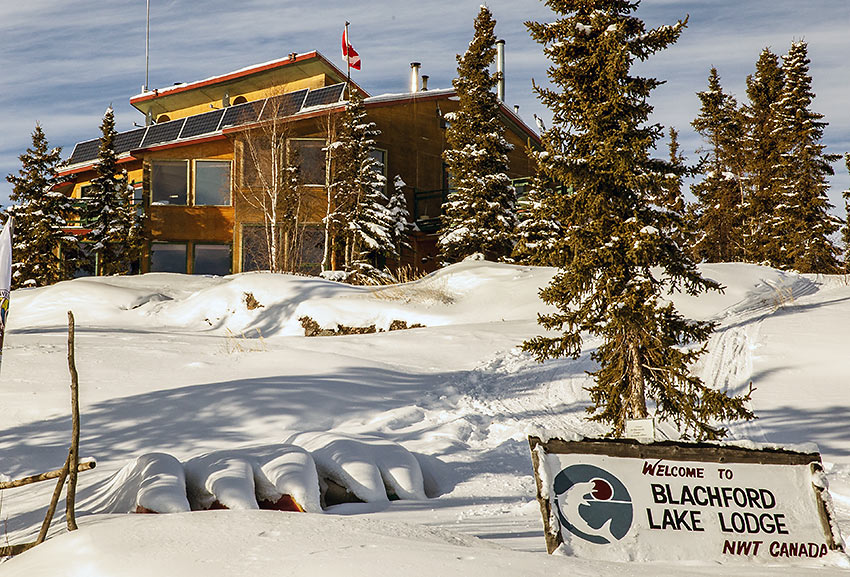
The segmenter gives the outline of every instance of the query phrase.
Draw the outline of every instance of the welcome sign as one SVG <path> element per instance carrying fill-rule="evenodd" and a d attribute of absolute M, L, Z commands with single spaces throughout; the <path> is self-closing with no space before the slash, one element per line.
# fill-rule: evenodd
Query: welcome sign
<path fill-rule="evenodd" d="M 708 444 L 665 442 L 644 445 L 632 440 L 543 441 L 529 437 L 549 553 L 562 546 L 568 554 L 603 560 L 757 560 L 778 563 L 823 558 L 843 542 L 830 520 L 831 503 L 826 488 L 819 454 L 770 449 L 758 450 Z"/>

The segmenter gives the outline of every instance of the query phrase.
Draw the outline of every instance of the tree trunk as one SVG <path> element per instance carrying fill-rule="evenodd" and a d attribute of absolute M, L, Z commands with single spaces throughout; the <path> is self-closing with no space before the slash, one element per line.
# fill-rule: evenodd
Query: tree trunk
<path fill-rule="evenodd" d="M 66 517 L 68 530 L 72 531 L 77 529 L 75 517 L 75 496 L 78 472 L 80 425 L 80 419 L 78 385 L 78 376 L 75 364 L 74 352 L 75 338 L 75 325 L 73 313 L 68 310 L 68 362 L 71 379 L 72 430 L 72 441 L 68 461 L 67 470 L 69 474 L 68 487 L 66 497 Z"/>
<path fill-rule="evenodd" d="M 634 334 L 629 334 L 627 338 L 628 354 L 629 387 L 628 394 L 628 400 L 626 408 L 626 418 L 643 418 L 647 417 L 647 412 L 645 396 L 645 383 L 643 369 L 643 360 L 639 341 Z"/>

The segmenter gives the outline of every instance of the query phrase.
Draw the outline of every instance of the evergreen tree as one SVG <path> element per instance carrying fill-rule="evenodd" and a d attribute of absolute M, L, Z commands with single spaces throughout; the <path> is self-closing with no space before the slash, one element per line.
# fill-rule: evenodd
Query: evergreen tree
<path fill-rule="evenodd" d="M 707 142 L 708 148 L 701 150 L 709 153 L 702 163 L 705 178 L 690 189 L 698 201 L 689 214 L 692 220 L 690 228 L 698 232 L 692 247 L 695 258 L 710 262 L 727 262 L 744 260 L 743 234 L 742 169 L 740 165 L 738 150 L 743 136 L 740 118 L 734 97 L 724 94 L 716 68 L 712 68 L 709 75 L 707 91 L 697 93 L 701 103 L 700 115 L 692 122 L 692 126 Z"/>
<path fill-rule="evenodd" d="M 765 47 L 757 61 L 755 74 L 748 76 L 746 81 L 748 102 L 742 109 L 745 132 L 742 150 L 745 164 L 747 194 L 744 210 L 744 230 L 747 261 L 772 264 L 778 261 L 779 247 L 772 242 L 770 220 L 779 202 L 779 195 L 777 191 L 778 169 L 783 152 L 777 129 L 777 106 L 784 86 L 784 74 L 777 56 Z"/>
<path fill-rule="evenodd" d="M 548 0 L 546 4 L 562 17 L 552 23 L 527 22 L 532 37 L 544 46 L 544 52 L 551 61 L 549 77 L 556 89 L 534 85 L 539 98 L 553 114 L 553 126 L 543 134 L 543 152 L 535 154 L 540 178 L 559 184 L 563 194 L 553 205 L 555 219 L 563 225 L 563 235 L 553 242 L 571 258 L 541 293 L 541 298 L 558 311 L 538 318 L 545 329 L 563 331 L 560 337 L 535 337 L 522 345 L 539 359 L 580 355 L 584 333 L 601 339 L 601 344 L 590 355 L 600 366 L 593 374 L 591 419 L 611 424 L 615 435 L 622 434 L 627 419 L 647 416 L 647 396 L 655 402 L 655 416 L 676 423 L 685 434 L 693 433 L 699 438 L 718 438 L 726 431 L 710 421 L 753 417 L 745 405 L 749 397 L 733 397 L 708 387 L 689 371 L 690 364 L 701 355 L 714 324 L 689 320 L 680 315 L 664 294 L 667 290 L 696 294 L 720 286 L 700 276 L 695 266 L 664 231 L 671 230 L 682 217 L 653 205 L 671 168 L 667 161 L 651 159 L 649 153 L 661 134 L 660 126 L 645 124 L 652 109 L 646 99 L 660 81 L 630 74 L 635 59 L 643 60 L 677 40 L 686 23 L 647 30 L 641 20 L 632 14 L 640 3 L 629 0 Z"/>
<path fill-rule="evenodd" d="M 17 176 L 9 175 L 5 179 L 14 186 L 9 198 L 13 203 L 6 213 L 15 218 L 13 254 L 13 287 L 20 287 L 24 283 L 32 283 L 42 286 L 70 278 L 75 270 L 76 238 L 63 232 L 73 211 L 71 200 L 63 194 L 53 189 L 58 182 L 57 171 L 61 164 L 61 148 L 50 149 L 45 135 L 40 125 L 36 124 L 32 137 L 32 146 L 19 156 L 22 166 Z"/>
<path fill-rule="evenodd" d="M 821 141 L 827 123 L 822 121 L 823 115 L 810 110 L 813 97 L 806 42 L 793 42 L 788 54 L 783 57 L 784 83 L 781 98 L 777 105 L 777 131 L 783 153 L 778 166 L 778 182 L 781 199 L 776 208 L 774 217 L 770 223 L 774 239 L 780 250 L 777 266 L 791 268 L 804 273 L 834 273 L 838 271 L 837 249 L 829 237 L 839 229 L 839 220 L 828 213 L 832 207 L 827 196 L 829 184 L 826 176 L 835 174 L 830 163 L 840 159 L 839 155 L 827 154 Z"/>
<path fill-rule="evenodd" d="M 336 215 L 338 226 L 344 236 L 345 268 L 363 281 L 368 277 L 378 273 L 373 269 L 378 259 L 395 254 L 396 250 L 392 232 L 396 225 L 395 219 L 388 207 L 388 200 L 385 191 L 387 183 L 379 161 L 372 154 L 375 144 L 375 139 L 380 133 L 373 122 L 368 121 L 362 99 L 358 95 L 354 95 L 347 106 L 334 148 L 337 168 L 335 179 Z"/>
<path fill-rule="evenodd" d="M 141 226 L 135 208 L 132 204 L 132 189 L 129 184 L 126 170 L 119 169 L 114 148 L 114 140 L 116 133 L 113 108 L 106 109 L 101 126 L 101 137 L 97 164 L 95 168 L 97 176 L 91 180 L 92 191 L 87 203 L 86 212 L 91 230 L 87 238 L 91 243 L 91 252 L 94 256 L 94 271 L 96 275 L 124 274 L 130 272 L 134 263 L 138 261 L 142 245 Z"/>
<path fill-rule="evenodd" d="M 474 253 L 481 253 L 493 260 L 511 255 L 515 223 L 515 191 L 507 174 L 508 166 L 507 154 L 511 146 L 503 137 L 503 128 L 498 118 L 499 102 L 493 90 L 499 79 L 499 74 L 488 72 L 496 56 L 494 28 L 495 22 L 489 9 L 483 5 L 475 21 L 473 39 L 464 55 L 458 55 L 458 76 L 453 82 L 460 102 L 458 111 L 445 115 L 451 123 L 446 132 L 447 148 L 443 155 L 452 179 L 453 189 L 443 207 L 444 213 L 438 246 L 445 262 L 457 262 Z"/>
<path fill-rule="evenodd" d="M 842 192 L 845 205 L 845 222 L 842 231 L 842 238 L 844 246 L 844 257 L 843 264 L 844 274 L 850 274 L 850 188 Z M 845 153 L 844 161 L 850 175 L 850 153 Z"/>
<path fill-rule="evenodd" d="M 565 191 L 551 182 L 542 171 L 537 171 L 532 180 L 531 186 L 525 197 L 518 204 L 517 242 L 512 255 L 516 262 L 538 266 L 565 267 L 572 257 L 568 245 L 558 242 L 563 230 L 557 215 L 559 202 L 565 197 Z"/>
<path fill-rule="evenodd" d="M 390 197 L 387 207 L 392 219 L 393 225 L 391 231 L 392 244 L 394 248 L 393 256 L 398 258 L 403 247 L 411 247 L 407 236 L 417 227 L 411 219 L 407 206 L 407 201 L 403 189 L 406 184 L 400 176 L 396 175 L 394 179 L 393 193 Z"/>
<path fill-rule="evenodd" d="M 680 151 L 680 147 L 678 139 L 678 131 L 670 126 L 669 133 L 670 139 L 668 147 L 670 171 L 665 175 L 660 196 L 654 201 L 658 206 L 684 217 L 686 213 L 686 206 L 682 189 L 684 177 L 692 172 L 686 164 L 686 159 Z M 684 250 L 689 246 L 691 239 L 686 222 L 683 218 L 679 228 L 675 228 L 667 232 L 680 248 Z"/>

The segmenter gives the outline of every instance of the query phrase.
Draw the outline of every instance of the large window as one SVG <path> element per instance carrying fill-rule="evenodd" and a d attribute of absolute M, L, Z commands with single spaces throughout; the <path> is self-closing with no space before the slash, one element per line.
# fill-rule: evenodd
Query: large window
<path fill-rule="evenodd" d="M 187 245 L 184 243 L 160 243 L 156 242 L 151 244 L 151 272 L 162 272 L 187 273 Z"/>
<path fill-rule="evenodd" d="M 217 275 L 223 276 L 231 273 L 231 246 L 228 244 L 224 245 L 220 244 L 194 244 L 193 274 Z"/>
<path fill-rule="evenodd" d="M 231 204 L 230 193 L 230 171 L 231 163 L 227 161 L 197 160 L 195 164 L 195 170 L 194 205 L 212 205 L 225 206 Z"/>
<path fill-rule="evenodd" d="M 185 206 L 191 204 L 197 206 L 227 206 L 231 204 L 231 194 L 230 161 L 208 160 L 197 160 L 190 164 L 189 160 L 158 160 L 153 162 L 151 173 L 151 203 L 155 205 L 172 205 Z M 190 195 L 190 182 L 194 183 L 193 195 Z M 190 180 L 190 166 L 195 168 Z"/>
<path fill-rule="evenodd" d="M 293 139 L 289 141 L 290 143 L 290 157 L 292 161 L 300 166 L 300 173 L 303 184 L 325 186 L 325 141 L 321 139 Z"/>
<path fill-rule="evenodd" d="M 184 160 L 177 161 L 155 161 L 152 166 L 151 177 L 151 204 L 166 205 L 188 205 L 188 161 Z"/>

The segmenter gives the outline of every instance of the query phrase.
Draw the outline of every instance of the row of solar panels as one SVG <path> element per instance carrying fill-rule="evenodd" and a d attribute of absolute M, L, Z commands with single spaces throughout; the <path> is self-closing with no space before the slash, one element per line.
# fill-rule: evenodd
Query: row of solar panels
<path fill-rule="evenodd" d="M 229 127 L 291 115 L 312 107 L 336 103 L 342 99 L 345 84 L 343 83 L 312 90 L 304 89 L 256 101 L 249 102 L 179 119 L 119 133 L 115 137 L 114 148 L 117 155 L 134 150 L 214 133 Z M 100 138 L 77 143 L 68 161 L 71 165 L 95 160 L 99 154 Z"/>

